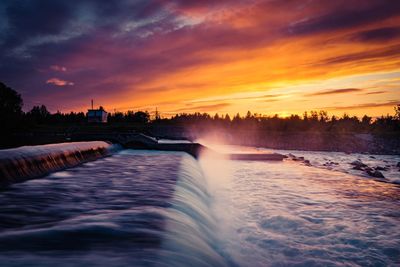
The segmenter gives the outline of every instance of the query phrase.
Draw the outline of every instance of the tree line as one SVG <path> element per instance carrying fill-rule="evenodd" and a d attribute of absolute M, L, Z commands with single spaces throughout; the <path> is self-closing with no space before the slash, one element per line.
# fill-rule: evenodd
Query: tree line
<path fill-rule="evenodd" d="M 157 112 L 155 117 L 151 118 L 150 113 L 146 111 L 138 111 L 116 112 L 108 114 L 108 124 L 130 124 L 153 125 L 178 126 L 187 127 L 210 128 L 214 127 L 232 130 L 238 129 L 272 131 L 327 131 L 350 132 L 400 132 L 400 105 L 394 106 L 394 114 L 373 118 L 366 115 L 360 118 L 356 116 L 352 116 L 345 114 L 339 117 L 334 115 L 330 117 L 326 110 L 306 112 L 302 115 L 292 115 L 288 117 L 279 117 L 278 115 L 266 116 L 248 111 L 245 116 L 241 116 L 239 113 L 231 118 L 228 114 L 222 115 L 219 114 L 211 115 L 207 113 L 184 113 L 178 114 L 170 118 L 161 118 Z M 87 123 L 86 113 L 80 112 L 60 113 L 62 112 L 50 113 L 45 105 L 35 106 L 28 112 L 22 112 L 23 101 L 21 97 L 17 92 L 0 82 L 0 122 L 2 126 L 3 132 L 17 131 L 23 127 L 29 127 L 37 125 L 69 124 L 74 125 L 82 125 Z"/>
<path fill-rule="evenodd" d="M 186 126 L 205 128 L 215 127 L 224 129 L 243 130 L 286 131 L 325 131 L 348 132 L 355 132 L 359 133 L 366 132 L 400 132 L 400 104 L 394 107 L 394 115 L 387 115 L 375 118 L 365 115 L 360 118 L 356 116 L 351 116 L 345 113 L 340 117 L 335 115 L 329 116 L 328 112 L 323 110 L 317 111 L 304 112 L 302 116 L 294 114 L 287 117 L 279 117 L 277 114 L 272 116 L 266 116 L 248 111 L 246 115 L 242 116 L 238 113 L 232 119 L 229 114 L 223 115 L 216 114 L 212 116 L 206 113 L 180 114 L 176 115 L 169 119 L 162 120 L 166 124 L 176 124 Z"/>

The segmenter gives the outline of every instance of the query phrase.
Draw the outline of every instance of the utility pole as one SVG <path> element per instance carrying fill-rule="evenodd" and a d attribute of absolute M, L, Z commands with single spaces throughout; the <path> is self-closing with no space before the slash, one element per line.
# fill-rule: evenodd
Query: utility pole
<path fill-rule="evenodd" d="M 159 120 L 160 119 L 160 115 L 159 115 L 157 107 L 156 106 L 155 119 L 155 120 Z"/>

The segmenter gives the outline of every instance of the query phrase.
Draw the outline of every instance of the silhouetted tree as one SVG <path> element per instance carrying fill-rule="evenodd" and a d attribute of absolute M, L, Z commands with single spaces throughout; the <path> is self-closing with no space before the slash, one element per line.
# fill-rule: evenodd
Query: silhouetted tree
<path fill-rule="evenodd" d="M 231 122 L 231 118 L 230 118 L 229 114 L 226 114 L 224 119 L 225 123 L 230 123 Z"/>
<path fill-rule="evenodd" d="M 143 123 L 148 123 L 150 120 L 150 114 L 148 112 L 138 111 L 139 112 L 135 112 L 132 116 L 132 122 Z"/>
<path fill-rule="evenodd" d="M 42 106 L 35 106 L 26 114 L 28 118 L 36 123 L 41 124 L 49 121 L 51 113 L 50 115 L 50 113 L 44 105 L 40 105 Z"/>
<path fill-rule="evenodd" d="M 323 123 L 328 121 L 329 119 L 328 112 L 326 111 L 321 110 L 320 112 L 319 110 L 319 121 Z"/>
<path fill-rule="evenodd" d="M 249 111 L 247 111 L 245 119 L 249 119 L 252 118 L 252 113 Z"/>
<path fill-rule="evenodd" d="M 9 87 L 8 87 L 3 83 L 0 82 L 0 124 L 3 131 L 9 131 L 17 126 L 22 114 L 22 108 L 23 102 L 21 96 L 15 91 Z"/>
<path fill-rule="evenodd" d="M 237 113 L 232 120 L 232 124 L 239 124 L 241 120 L 241 117 L 239 113 Z"/>
<path fill-rule="evenodd" d="M 363 125 L 368 126 L 369 126 L 372 120 L 372 117 L 370 117 L 366 115 L 363 116 L 361 121 Z"/>
<path fill-rule="evenodd" d="M 400 104 L 398 104 L 395 108 L 394 106 L 395 114 L 395 118 L 398 120 L 400 120 Z"/>

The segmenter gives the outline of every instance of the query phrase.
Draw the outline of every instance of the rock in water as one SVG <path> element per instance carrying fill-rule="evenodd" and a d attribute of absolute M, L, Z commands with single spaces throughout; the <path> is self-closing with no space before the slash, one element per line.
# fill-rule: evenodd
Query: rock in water
<path fill-rule="evenodd" d="M 369 176 L 379 178 L 385 178 L 383 174 L 379 171 L 378 170 L 372 171 L 368 170 L 366 171 Z"/>
<path fill-rule="evenodd" d="M 368 172 L 372 172 L 375 170 L 370 167 L 366 167 L 364 170 L 364 171 Z"/>
<path fill-rule="evenodd" d="M 357 165 L 355 166 L 351 169 L 358 170 L 362 170 L 364 169 L 360 166 Z"/>
<path fill-rule="evenodd" d="M 359 160 L 357 160 L 350 163 L 350 164 L 356 167 L 361 168 L 367 167 L 367 165 L 363 163 Z"/>
<path fill-rule="evenodd" d="M 375 167 L 375 170 L 380 171 L 387 171 L 388 170 L 387 167 L 384 167 L 379 166 Z"/>

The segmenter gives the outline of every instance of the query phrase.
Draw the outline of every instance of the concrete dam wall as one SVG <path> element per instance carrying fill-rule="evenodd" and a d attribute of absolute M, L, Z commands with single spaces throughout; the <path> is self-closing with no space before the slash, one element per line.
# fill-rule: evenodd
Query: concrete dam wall
<path fill-rule="evenodd" d="M 110 153 L 116 146 L 110 143 L 101 141 L 93 141 L 89 142 L 80 142 L 64 143 L 34 146 L 28 146 L 11 149 L 1 150 L 0 153 L 0 187 L 4 187 L 16 182 L 20 182 L 45 175 L 49 173 L 67 168 L 73 167 L 81 163 L 98 159 Z"/>

